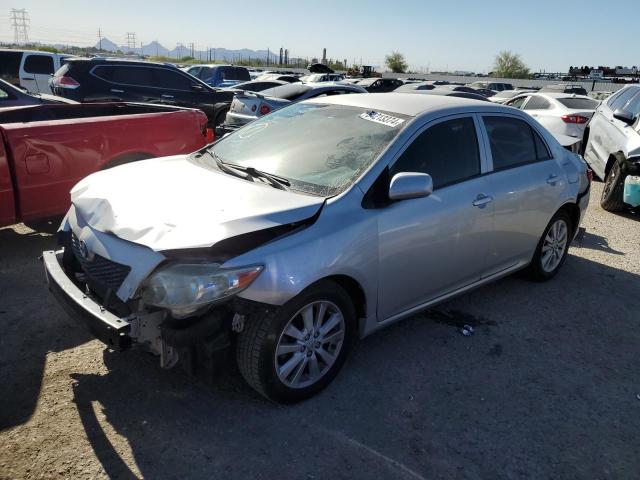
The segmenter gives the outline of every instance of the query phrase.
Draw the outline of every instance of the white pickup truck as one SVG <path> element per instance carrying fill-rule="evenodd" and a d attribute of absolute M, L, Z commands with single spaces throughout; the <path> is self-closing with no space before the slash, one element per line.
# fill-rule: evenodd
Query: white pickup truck
<path fill-rule="evenodd" d="M 49 85 L 49 81 L 54 72 L 64 65 L 67 59 L 72 55 L 39 51 L 4 49 L 0 49 L 0 78 L 1 78 L 17 86 L 21 86 L 30 92 L 39 93 L 51 94 L 52 92 Z"/>

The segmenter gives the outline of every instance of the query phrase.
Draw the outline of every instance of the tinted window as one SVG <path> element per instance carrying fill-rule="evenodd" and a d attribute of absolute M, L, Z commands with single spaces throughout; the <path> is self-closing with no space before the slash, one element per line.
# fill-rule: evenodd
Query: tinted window
<path fill-rule="evenodd" d="M 566 107 L 572 109 L 587 109 L 594 110 L 598 106 L 599 102 L 588 98 L 573 98 L 559 98 L 556 100 Z"/>
<path fill-rule="evenodd" d="M 494 170 L 499 170 L 550 158 L 549 152 L 542 140 L 526 122 L 513 118 L 493 116 L 483 118 L 490 142 Z"/>
<path fill-rule="evenodd" d="M 49 56 L 39 55 L 28 55 L 25 61 L 24 68 L 25 72 L 35 74 L 50 74 L 54 73 L 54 67 L 53 58 Z"/>
<path fill-rule="evenodd" d="M 192 81 L 186 76 L 178 72 L 161 68 L 154 69 L 156 85 L 159 88 L 189 91 L 191 89 Z"/>
<path fill-rule="evenodd" d="M 415 139 L 393 166 L 391 171 L 392 175 L 399 172 L 418 172 L 427 173 L 432 176 L 434 188 L 442 187 L 480 174 L 480 163 L 478 146 L 474 123 L 471 118 L 461 118 L 440 123 L 429 128 Z"/>
<path fill-rule="evenodd" d="M 0 89 L 0 101 L 5 100 L 6 100 L 9 98 L 9 94 L 4 90 L 1 87 Z"/>
<path fill-rule="evenodd" d="M 19 70 L 22 57 L 22 52 L 2 51 L 0 53 L 0 75 L 4 76 L 13 77 L 18 77 Z"/>
<path fill-rule="evenodd" d="M 94 75 L 111 82 L 128 85 L 145 86 L 154 86 L 153 69 L 145 67 L 125 66 L 99 66 L 94 69 Z"/>
<path fill-rule="evenodd" d="M 532 96 L 523 109 L 525 110 L 544 109 L 548 109 L 552 108 L 550 102 L 546 99 L 542 97 L 538 96 Z"/>

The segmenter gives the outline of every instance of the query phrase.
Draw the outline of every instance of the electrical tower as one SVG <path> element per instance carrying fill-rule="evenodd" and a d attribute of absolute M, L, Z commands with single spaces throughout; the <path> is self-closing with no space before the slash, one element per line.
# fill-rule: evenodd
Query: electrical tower
<path fill-rule="evenodd" d="M 14 29 L 14 41 L 17 45 L 21 43 L 26 44 L 28 43 L 28 30 L 30 21 L 26 9 L 12 9 L 10 15 L 11 24 Z"/>
<path fill-rule="evenodd" d="M 135 50 L 136 46 L 136 34 L 133 32 L 128 32 L 126 33 L 127 39 L 127 46 L 130 51 L 131 51 Z"/>

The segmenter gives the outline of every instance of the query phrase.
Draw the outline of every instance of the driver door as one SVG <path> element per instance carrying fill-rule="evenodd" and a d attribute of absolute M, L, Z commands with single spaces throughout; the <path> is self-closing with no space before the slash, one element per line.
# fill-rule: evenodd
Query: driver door
<path fill-rule="evenodd" d="M 378 317 L 381 321 L 390 320 L 426 303 L 477 281 L 481 278 L 493 219 L 493 208 L 485 179 L 481 174 L 485 169 L 484 149 L 478 141 L 475 116 L 461 115 L 434 122 L 413 137 L 406 149 L 390 167 L 389 179 L 399 172 L 418 172 L 431 174 L 434 186 L 433 193 L 426 197 L 393 202 L 381 209 L 378 218 L 379 270 Z"/>

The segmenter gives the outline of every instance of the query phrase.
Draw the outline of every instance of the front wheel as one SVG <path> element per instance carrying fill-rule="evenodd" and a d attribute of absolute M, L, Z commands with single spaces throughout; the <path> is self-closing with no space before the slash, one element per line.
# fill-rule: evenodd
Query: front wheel
<path fill-rule="evenodd" d="M 555 276 L 566 259 L 572 234 L 572 223 L 569 216 L 566 212 L 561 210 L 553 217 L 547 226 L 540 240 L 529 268 L 529 273 L 532 279 L 539 281 L 549 280 Z"/>
<path fill-rule="evenodd" d="M 624 210 L 625 206 L 623 200 L 623 196 L 625 176 L 623 174 L 618 160 L 616 157 L 611 168 L 606 176 L 600 201 L 601 207 L 605 210 L 613 212 Z"/>
<path fill-rule="evenodd" d="M 331 382 L 342 366 L 354 338 L 356 318 L 353 305 L 347 293 L 338 285 L 330 281 L 323 281 L 309 288 L 281 307 L 265 311 L 249 318 L 244 331 L 239 334 L 236 355 L 240 371 L 249 385 L 266 397 L 277 402 L 289 403 L 303 400 L 316 394 Z"/>

